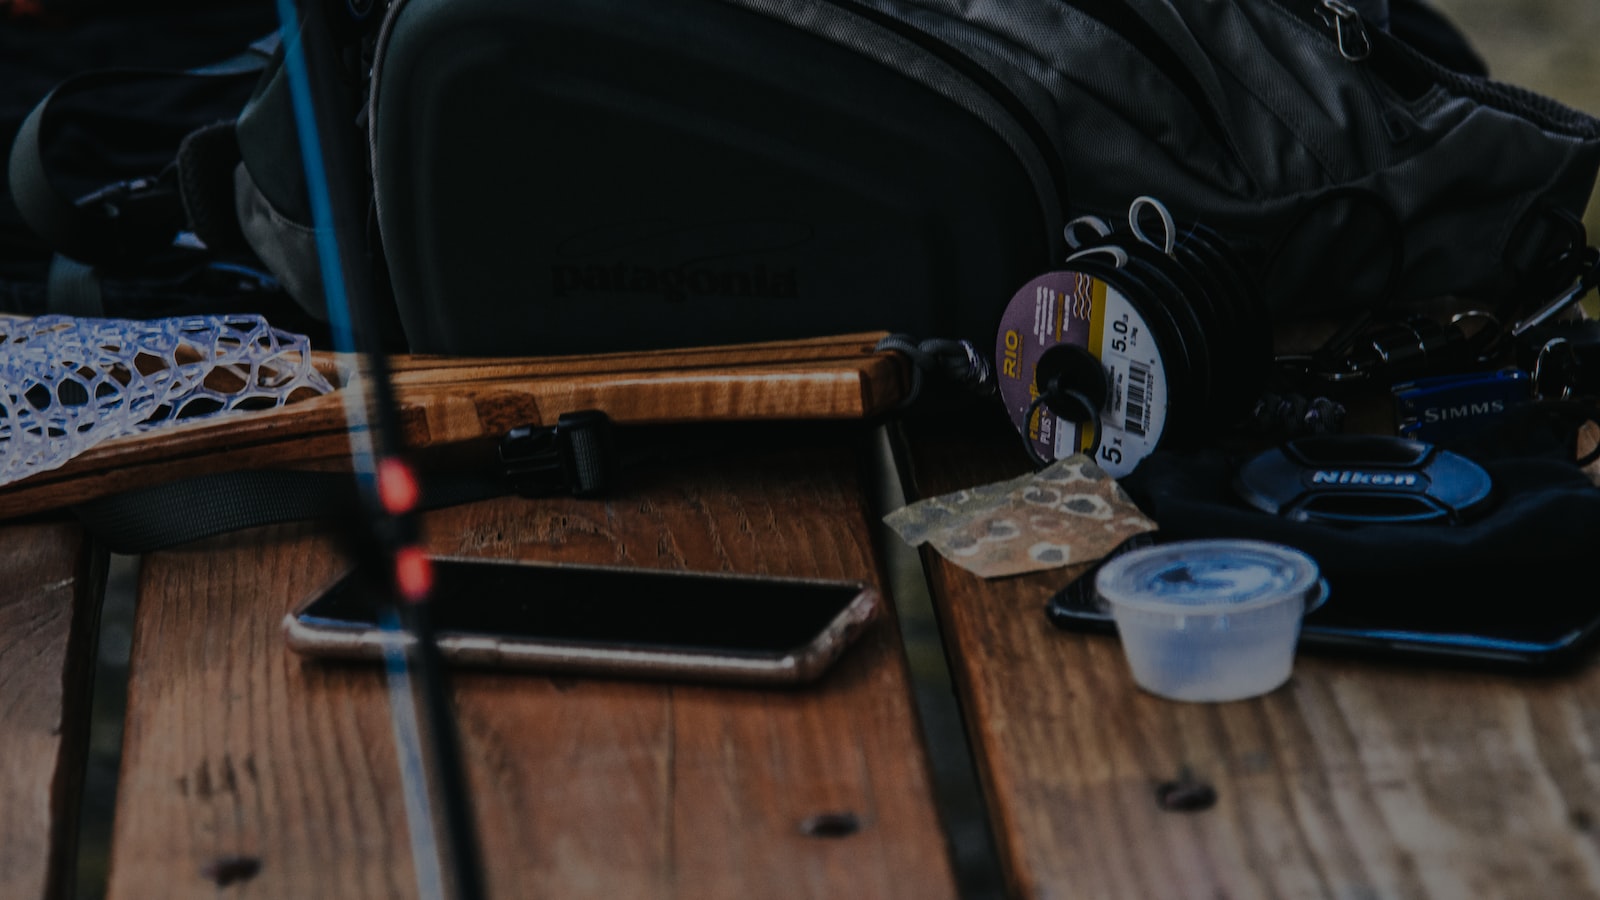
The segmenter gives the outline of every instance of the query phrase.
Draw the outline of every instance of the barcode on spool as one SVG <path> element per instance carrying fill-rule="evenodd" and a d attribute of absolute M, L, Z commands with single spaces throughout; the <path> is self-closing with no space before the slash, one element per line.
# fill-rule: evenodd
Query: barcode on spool
<path fill-rule="evenodd" d="M 1124 430 L 1141 437 L 1146 436 L 1148 392 L 1151 369 L 1146 365 L 1130 359 L 1126 384 L 1126 394 Z"/>

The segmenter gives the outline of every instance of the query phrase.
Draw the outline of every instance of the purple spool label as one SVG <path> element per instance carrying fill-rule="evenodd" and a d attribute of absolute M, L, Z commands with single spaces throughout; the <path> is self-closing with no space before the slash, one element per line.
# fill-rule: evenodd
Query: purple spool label
<path fill-rule="evenodd" d="M 1110 391 L 1100 416 L 1102 431 L 1095 461 L 1113 477 L 1121 478 L 1154 449 L 1166 424 L 1168 396 L 1167 369 L 1144 317 L 1119 291 L 1098 278 L 1074 271 L 1058 271 L 1033 279 L 1013 296 L 1002 318 L 995 354 L 1001 399 L 1014 425 L 1028 437 L 1043 458 L 1052 460 L 1087 451 L 1094 443 L 1093 427 L 1062 419 L 1041 406 L 1029 422 L 1023 420 L 1039 392 L 1035 374 L 1040 358 L 1054 346 L 1073 345 L 1087 349 L 1105 368 Z"/>

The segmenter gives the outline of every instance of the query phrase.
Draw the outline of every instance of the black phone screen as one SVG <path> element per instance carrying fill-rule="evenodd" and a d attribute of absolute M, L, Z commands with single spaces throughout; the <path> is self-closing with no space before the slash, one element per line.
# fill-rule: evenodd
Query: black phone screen
<path fill-rule="evenodd" d="M 438 633 L 575 644 L 779 655 L 803 646 L 824 630 L 864 590 L 862 583 L 616 568 L 559 566 L 496 561 L 436 560 L 432 615 Z M 377 589 L 358 569 L 345 576 L 296 615 L 303 624 L 322 630 L 370 630 L 378 624 Z"/>
<path fill-rule="evenodd" d="M 1305 618 L 1299 643 L 1303 649 L 1358 653 L 1465 665 L 1530 669 L 1560 669 L 1581 660 L 1600 640 L 1600 604 L 1584 592 L 1570 588 L 1593 576 L 1575 561 L 1568 571 L 1541 571 L 1535 576 L 1519 566 L 1485 566 L 1468 571 L 1330 575 L 1328 600 Z M 1051 597 L 1046 613 L 1057 627 L 1076 630 L 1114 631 L 1110 613 L 1093 591 L 1094 568 Z"/>

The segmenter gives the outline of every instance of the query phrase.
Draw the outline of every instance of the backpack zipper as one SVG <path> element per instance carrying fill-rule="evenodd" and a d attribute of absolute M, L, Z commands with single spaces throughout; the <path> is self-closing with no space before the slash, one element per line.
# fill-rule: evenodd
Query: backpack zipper
<path fill-rule="evenodd" d="M 1329 36 L 1342 57 L 1351 62 L 1362 62 L 1372 58 L 1375 49 L 1373 39 L 1359 10 L 1345 0 L 1277 0 L 1277 6 L 1318 31 Z"/>
<path fill-rule="evenodd" d="M 1321 8 L 1317 11 L 1319 16 L 1334 32 L 1339 53 L 1347 60 L 1357 63 L 1367 58 L 1372 53 L 1372 44 L 1360 12 L 1344 0 L 1321 0 Z"/>

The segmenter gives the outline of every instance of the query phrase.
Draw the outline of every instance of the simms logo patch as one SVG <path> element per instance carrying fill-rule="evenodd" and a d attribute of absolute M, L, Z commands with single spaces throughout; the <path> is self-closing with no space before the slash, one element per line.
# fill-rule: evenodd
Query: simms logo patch
<path fill-rule="evenodd" d="M 1424 422 L 1436 423 L 1505 413 L 1506 407 L 1504 400 L 1495 400 L 1444 407 L 1429 407 L 1424 409 L 1421 417 Z"/>

